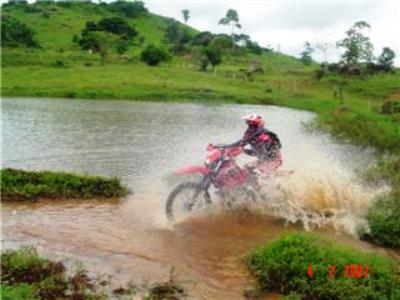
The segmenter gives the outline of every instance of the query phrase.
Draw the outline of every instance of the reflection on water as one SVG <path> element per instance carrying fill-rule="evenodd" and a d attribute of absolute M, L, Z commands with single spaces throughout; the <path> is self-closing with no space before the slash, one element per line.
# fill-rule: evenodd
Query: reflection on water
<path fill-rule="evenodd" d="M 43 99 L 6 99 L 2 101 L 3 143 L 3 166 L 30 169 L 51 169 L 117 176 L 135 192 L 126 199 L 107 202 L 95 201 L 62 201 L 56 204 L 47 202 L 19 205 L 11 204 L 3 205 L 3 243 L 6 248 L 24 243 L 35 244 L 44 252 L 57 257 L 82 260 L 94 270 L 113 273 L 117 280 L 139 280 L 167 278 L 171 266 L 175 266 L 183 277 L 194 281 L 191 291 L 196 297 L 206 299 L 240 299 L 247 277 L 241 259 L 254 245 L 276 238 L 287 230 L 296 230 L 301 228 L 286 226 L 284 222 L 268 216 L 272 214 L 294 223 L 299 219 L 309 228 L 329 224 L 352 233 L 362 212 L 366 209 L 374 193 L 357 183 L 353 168 L 362 166 L 370 155 L 353 147 L 337 144 L 326 135 L 306 133 L 300 124 L 312 118 L 312 113 L 268 106 L 222 105 L 209 106 L 194 104 L 150 103 L 123 101 L 91 101 Z M 172 187 L 168 179 L 171 171 L 180 167 L 201 162 L 205 154 L 205 146 L 210 142 L 220 143 L 237 141 L 246 129 L 239 117 L 255 111 L 266 116 L 268 127 L 279 135 L 283 144 L 284 169 L 295 169 L 295 174 L 289 178 L 278 178 L 265 182 L 264 190 L 269 201 L 257 208 L 258 214 L 236 214 L 225 212 L 201 215 L 174 225 L 168 224 L 164 212 L 165 199 Z M 334 217 L 324 218 L 327 211 L 333 213 Z"/>

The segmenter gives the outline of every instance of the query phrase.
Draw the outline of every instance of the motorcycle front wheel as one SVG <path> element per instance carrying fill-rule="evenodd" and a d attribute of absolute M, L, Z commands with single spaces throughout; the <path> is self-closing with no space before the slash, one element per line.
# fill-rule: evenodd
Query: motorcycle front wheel
<path fill-rule="evenodd" d="M 173 220 L 180 215 L 186 214 L 205 206 L 211 203 L 211 198 L 209 192 L 200 186 L 200 184 L 195 182 L 184 182 L 175 187 L 169 195 L 166 204 L 166 213 L 169 220 Z"/>

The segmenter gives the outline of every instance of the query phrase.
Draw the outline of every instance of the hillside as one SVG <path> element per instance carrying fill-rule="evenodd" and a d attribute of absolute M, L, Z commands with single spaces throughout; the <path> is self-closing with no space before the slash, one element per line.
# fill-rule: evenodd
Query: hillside
<path fill-rule="evenodd" d="M 190 42 L 184 45 L 186 50 L 178 55 L 171 52 L 170 60 L 155 67 L 150 67 L 140 61 L 140 53 L 151 43 L 169 51 L 173 46 L 164 39 L 169 25 L 174 23 L 192 39 L 200 33 L 195 29 L 145 10 L 126 16 L 127 9 L 118 10 L 104 3 L 98 4 L 77 2 L 57 3 L 44 1 L 34 4 L 7 5 L 2 7 L 2 16 L 11 17 L 25 24 L 32 29 L 41 48 L 6 47 L 2 49 L 2 95 L 7 96 L 151 100 L 161 101 L 225 101 L 241 103 L 253 103 L 274 104 L 319 111 L 321 120 L 331 125 L 335 133 L 351 137 L 362 144 L 369 144 L 381 149 L 400 150 L 399 114 L 381 114 L 380 109 L 385 101 L 398 99 L 400 91 L 400 72 L 367 76 L 341 76 L 337 74 L 327 74 L 321 79 L 316 79 L 316 73 L 321 67 L 317 64 L 305 65 L 298 59 L 266 49 L 257 55 L 245 47 L 223 52 L 222 61 L 215 69 L 211 68 L 204 72 L 199 71 L 199 47 Z M 73 40 L 80 36 L 85 24 L 90 21 L 94 22 L 116 16 L 121 18 L 134 27 L 137 34 L 128 50 L 122 55 L 111 49 L 104 66 L 100 62 L 99 54 L 80 50 L 79 44 Z M 342 90 L 342 97 L 337 97 L 338 89 Z"/>

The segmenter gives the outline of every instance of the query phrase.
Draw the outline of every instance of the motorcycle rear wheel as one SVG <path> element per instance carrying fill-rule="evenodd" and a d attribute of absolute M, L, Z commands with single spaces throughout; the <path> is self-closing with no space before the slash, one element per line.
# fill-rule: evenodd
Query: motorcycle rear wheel
<path fill-rule="evenodd" d="M 199 183 L 193 182 L 184 182 L 175 187 L 169 195 L 167 199 L 166 206 L 166 212 L 168 220 L 174 220 L 178 214 L 184 214 L 188 213 L 192 211 L 196 208 L 204 206 L 211 203 L 211 198 L 209 192 L 201 187 Z"/>

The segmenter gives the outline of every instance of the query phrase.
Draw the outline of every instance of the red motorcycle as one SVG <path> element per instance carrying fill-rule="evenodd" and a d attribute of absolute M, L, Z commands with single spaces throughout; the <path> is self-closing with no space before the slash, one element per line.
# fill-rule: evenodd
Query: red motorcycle
<path fill-rule="evenodd" d="M 198 173 L 202 175 L 201 182 L 196 182 L 190 181 L 182 183 L 175 187 L 168 197 L 166 204 L 166 211 L 167 217 L 171 220 L 175 218 L 179 213 L 187 213 L 197 208 L 203 207 L 211 203 L 211 199 L 210 188 L 213 186 L 221 197 L 225 200 L 231 197 L 230 201 L 236 198 L 248 198 L 253 201 L 257 199 L 254 191 L 259 189 L 258 177 L 255 166 L 248 165 L 241 167 L 236 163 L 235 158 L 243 152 L 243 148 L 239 147 L 232 148 L 225 145 L 215 145 L 209 144 L 207 147 L 208 154 L 204 166 L 191 166 L 176 171 L 177 174 L 193 174 Z"/>

